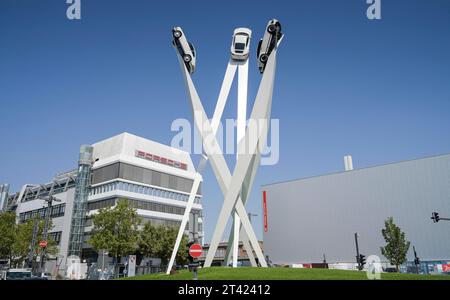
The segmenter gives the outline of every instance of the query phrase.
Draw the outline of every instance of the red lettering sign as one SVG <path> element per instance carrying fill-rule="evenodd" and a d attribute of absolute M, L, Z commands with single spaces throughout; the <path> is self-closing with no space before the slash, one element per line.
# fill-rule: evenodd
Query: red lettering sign
<path fill-rule="evenodd" d="M 152 154 L 137 150 L 135 152 L 135 156 L 139 158 L 140 158 L 156 162 L 173 167 L 184 170 L 188 170 L 188 166 L 187 164 L 172 160 Z"/>

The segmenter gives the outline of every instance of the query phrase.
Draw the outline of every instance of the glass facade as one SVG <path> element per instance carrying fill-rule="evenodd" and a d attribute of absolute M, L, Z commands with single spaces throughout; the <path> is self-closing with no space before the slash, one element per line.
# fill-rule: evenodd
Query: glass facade
<path fill-rule="evenodd" d="M 93 185 L 107 181 L 110 181 L 119 178 L 145 184 L 179 191 L 187 193 L 190 193 L 192 187 L 193 181 L 192 179 L 185 178 L 169 174 L 124 163 L 116 163 L 93 170 L 92 179 L 92 183 Z M 201 194 L 201 187 L 199 187 L 198 194 Z"/>
<path fill-rule="evenodd" d="M 183 215 L 186 208 L 183 207 L 171 205 L 149 201 L 129 199 L 124 199 L 112 198 L 110 199 L 106 199 L 97 201 L 93 201 L 88 203 L 88 211 L 115 206 L 114 205 L 120 200 L 125 200 L 129 202 L 130 206 L 136 209 L 158 212 L 166 213 L 170 214 Z M 199 213 L 196 209 L 192 211 Z"/>
<path fill-rule="evenodd" d="M 88 145 L 82 145 L 80 149 L 80 154 L 78 174 L 76 179 L 75 196 L 72 217 L 71 228 L 69 240 L 69 247 L 68 256 L 74 255 L 80 257 L 82 249 L 84 231 L 87 208 L 88 192 L 88 188 L 90 184 L 90 179 L 92 159 L 93 147 Z"/>

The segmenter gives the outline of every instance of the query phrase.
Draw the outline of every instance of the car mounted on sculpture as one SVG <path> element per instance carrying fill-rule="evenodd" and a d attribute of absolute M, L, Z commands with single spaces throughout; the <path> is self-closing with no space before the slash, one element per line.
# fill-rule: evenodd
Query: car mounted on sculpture
<path fill-rule="evenodd" d="M 231 55 L 232 59 L 236 60 L 243 61 L 247 60 L 249 56 L 249 50 L 251 35 L 251 30 L 247 28 L 238 28 L 234 30 L 233 38 L 231 48 Z"/>
<path fill-rule="evenodd" d="M 196 52 L 194 46 L 188 41 L 181 28 L 182 27 L 176 27 L 172 29 L 173 45 L 177 50 L 182 58 L 190 74 L 194 73 L 195 69 L 196 61 Z"/>
<path fill-rule="evenodd" d="M 259 42 L 257 50 L 258 66 L 261 73 L 263 73 L 267 62 L 270 55 L 273 50 L 277 45 L 279 41 L 283 35 L 281 32 L 281 25 L 279 21 L 275 19 L 271 19 L 267 24 L 265 33 L 263 37 Z"/>

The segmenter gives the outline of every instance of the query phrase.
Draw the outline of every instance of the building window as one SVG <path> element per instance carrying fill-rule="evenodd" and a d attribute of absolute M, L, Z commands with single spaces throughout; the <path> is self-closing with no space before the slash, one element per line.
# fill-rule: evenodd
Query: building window
<path fill-rule="evenodd" d="M 37 218 L 42 219 L 46 217 L 47 211 L 47 207 L 44 208 L 42 208 L 22 213 L 19 214 L 19 220 L 22 224 L 23 223 L 31 219 L 33 219 Z M 63 204 L 55 205 L 51 207 L 51 211 L 50 216 L 53 218 L 61 217 L 64 216 L 65 212 L 65 208 L 66 204 L 64 202 Z"/>
<path fill-rule="evenodd" d="M 49 233 L 49 237 L 58 245 L 60 245 L 62 232 L 60 231 L 58 232 L 53 232 Z"/>
<path fill-rule="evenodd" d="M 90 202 L 88 204 L 88 211 L 101 209 L 102 208 L 111 207 L 115 205 L 116 203 L 116 199 L 114 198 L 112 199 L 108 199 L 96 201 Z"/>

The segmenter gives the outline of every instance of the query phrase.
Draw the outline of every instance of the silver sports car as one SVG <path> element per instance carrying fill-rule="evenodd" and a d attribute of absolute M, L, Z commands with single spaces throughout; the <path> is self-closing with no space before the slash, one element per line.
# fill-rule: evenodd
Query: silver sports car
<path fill-rule="evenodd" d="M 281 32 L 281 25 L 279 21 L 275 19 L 271 19 L 267 24 L 265 33 L 263 37 L 259 42 L 257 51 L 258 65 L 261 73 L 263 73 L 269 56 L 283 35 Z"/>
<path fill-rule="evenodd" d="M 196 59 L 196 52 L 194 46 L 188 41 L 181 28 L 182 27 L 176 27 L 172 29 L 173 45 L 177 50 L 182 58 L 191 75 L 195 71 Z"/>

